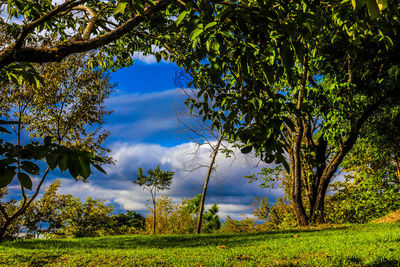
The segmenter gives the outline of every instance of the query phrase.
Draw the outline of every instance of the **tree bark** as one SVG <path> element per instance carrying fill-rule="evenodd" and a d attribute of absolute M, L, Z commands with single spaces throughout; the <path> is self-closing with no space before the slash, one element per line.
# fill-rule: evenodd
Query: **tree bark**
<path fill-rule="evenodd" d="M 156 203 L 155 194 L 153 198 L 152 196 L 153 208 L 153 235 L 156 235 Z"/>
<path fill-rule="evenodd" d="M 296 125 L 296 132 L 293 139 L 292 155 L 291 160 L 291 173 L 292 187 L 291 194 L 293 205 L 294 210 L 296 215 L 298 225 L 303 226 L 308 225 L 308 218 L 306 214 L 302 199 L 302 185 L 301 181 L 302 177 L 300 151 L 301 140 L 303 132 L 303 128 L 301 123 Z"/>
<path fill-rule="evenodd" d="M 394 160 L 394 161 L 396 168 L 396 175 L 399 181 L 400 184 L 400 168 L 399 161 L 396 157 Z"/>
<path fill-rule="evenodd" d="M 308 218 L 303 204 L 302 197 L 302 167 L 300 150 L 304 132 L 304 128 L 303 121 L 301 113 L 303 100 L 306 94 L 306 87 L 308 72 L 308 55 L 306 54 L 303 61 L 302 76 L 302 80 L 300 85 L 300 89 L 297 98 L 297 103 L 296 107 L 298 114 L 296 114 L 295 125 L 295 131 L 293 135 L 292 143 L 291 164 L 291 173 L 292 187 L 291 194 L 293 205 L 294 210 L 297 218 L 297 222 L 299 226 L 303 226 L 308 225 Z"/>
<path fill-rule="evenodd" d="M 202 221 L 204 208 L 205 200 L 206 195 L 209 181 L 213 168 L 219 149 L 221 143 L 223 138 L 223 135 L 221 131 L 220 133 L 220 137 L 213 151 L 213 153 L 212 158 L 210 163 L 205 181 L 201 198 L 198 219 L 196 227 L 196 234 L 200 234 L 201 232 Z"/>

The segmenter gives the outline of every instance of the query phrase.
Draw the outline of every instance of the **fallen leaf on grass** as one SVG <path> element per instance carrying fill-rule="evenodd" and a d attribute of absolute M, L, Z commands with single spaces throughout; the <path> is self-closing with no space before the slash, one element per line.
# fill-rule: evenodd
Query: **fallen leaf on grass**
<path fill-rule="evenodd" d="M 295 238 L 300 238 L 300 236 L 298 235 L 293 235 L 290 237 Z"/>
<path fill-rule="evenodd" d="M 239 255 L 235 258 L 243 260 L 247 258 L 248 257 L 244 254 L 245 255 Z"/>
<path fill-rule="evenodd" d="M 226 246 L 220 245 L 222 246 L 219 246 L 220 249 L 226 249 Z"/>

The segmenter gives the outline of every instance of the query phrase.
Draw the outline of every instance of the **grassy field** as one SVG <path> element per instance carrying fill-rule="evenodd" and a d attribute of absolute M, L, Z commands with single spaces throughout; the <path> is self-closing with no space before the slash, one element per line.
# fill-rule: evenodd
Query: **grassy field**
<path fill-rule="evenodd" d="M 400 223 L 392 224 L 376 224 L 343 226 L 333 229 L 312 229 L 293 231 L 275 231 L 263 233 L 241 234 L 185 235 L 151 236 L 119 236 L 99 238 L 66 239 L 62 240 L 34 240 L 7 242 L 0 245 L 0 266 L 7 266 L 164 266 L 261 266 L 280 265 L 357 266 L 387 266 L 400 265 Z"/>

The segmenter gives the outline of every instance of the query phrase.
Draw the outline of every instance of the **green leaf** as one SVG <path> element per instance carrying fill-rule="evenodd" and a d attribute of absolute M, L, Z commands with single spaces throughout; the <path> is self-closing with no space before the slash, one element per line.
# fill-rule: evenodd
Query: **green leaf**
<path fill-rule="evenodd" d="M 52 141 L 52 137 L 50 136 L 46 136 L 44 139 L 44 144 L 47 146 L 51 145 Z"/>
<path fill-rule="evenodd" d="M 5 187 L 12 182 L 13 179 L 15 175 L 15 171 L 10 169 L 6 169 L 0 176 L 0 188 L 4 188 Z"/>
<path fill-rule="evenodd" d="M 156 61 L 159 63 L 160 62 L 162 58 L 161 54 L 157 53 L 156 55 L 155 53 Z"/>
<path fill-rule="evenodd" d="M 241 153 L 246 154 L 250 153 L 252 150 L 252 146 L 244 146 L 246 147 L 241 148 Z"/>
<path fill-rule="evenodd" d="M 183 11 L 178 17 L 176 21 L 176 25 L 179 25 L 183 20 L 190 12 L 189 10 L 185 10 L 187 11 Z"/>
<path fill-rule="evenodd" d="M 50 168 L 52 170 L 56 168 L 57 167 L 58 157 L 57 157 L 53 155 L 50 155 L 46 157 L 46 162 Z"/>
<path fill-rule="evenodd" d="M 382 11 L 388 7 L 388 5 L 387 0 L 376 0 L 376 2 L 380 11 Z"/>
<path fill-rule="evenodd" d="M 212 22 L 208 24 L 207 24 L 204 29 L 205 30 L 206 30 L 216 25 L 218 23 L 216 22 Z"/>
<path fill-rule="evenodd" d="M 195 28 L 197 29 L 193 30 L 190 36 L 190 40 L 192 41 L 196 39 L 204 30 L 205 29 L 199 28 Z"/>
<path fill-rule="evenodd" d="M 364 5 L 365 7 L 366 1 L 367 0 L 353 0 L 352 1 L 351 0 L 352 4 L 354 11 L 355 9 L 359 9 L 363 7 Z"/>
<path fill-rule="evenodd" d="M 61 171 L 63 171 L 67 170 L 68 166 L 68 157 L 67 155 L 63 155 L 60 159 L 58 163 L 58 166 Z"/>
<path fill-rule="evenodd" d="M 32 190 L 32 181 L 30 177 L 25 173 L 18 173 L 17 176 L 20 183 L 23 187 L 28 189 L 31 190 Z"/>
<path fill-rule="evenodd" d="M 290 71 L 290 70 L 293 66 L 294 65 L 294 61 L 293 54 L 289 46 L 290 45 L 283 45 L 280 50 L 280 54 L 282 61 L 283 64 L 286 71 Z"/>
<path fill-rule="evenodd" d="M 91 164 L 99 171 L 105 174 L 106 174 L 106 172 L 99 164 L 93 163 Z"/>
<path fill-rule="evenodd" d="M 79 172 L 83 179 L 85 180 L 89 177 L 91 172 L 90 169 L 90 161 L 86 158 L 82 157 L 78 157 L 78 158 L 80 165 L 80 170 Z"/>
<path fill-rule="evenodd" d="M 379 15 L 379 9 L 376 0 L 367 0 L 367 6 L 369 15 L 371 19 L 374 19 L 378 17 Z"/>
<path fill-rule="evenodd" d="M 126 2 L 119 2 L 117 6 L 114 11 L 114 15 L 116 15 L 120 13 L 123 13 L 125 10 L 128 3 Z"/>
<path fill-rule="evenodd" d="M 32 175 L 38 175 L 40 170 L 40 168 L 34 163 L 27 161 L 22 161 L 21 164 L 21 169 L 22 169 L 28 173 Z"/>
<path fill-rule="evenodd" d="M 79 175 L 79 166 L 77 165 L 80 165 L 79 161 L 74 158 L 70 157 L 67 160 L 67 164 L 70 175 L 76 180 Z"/>

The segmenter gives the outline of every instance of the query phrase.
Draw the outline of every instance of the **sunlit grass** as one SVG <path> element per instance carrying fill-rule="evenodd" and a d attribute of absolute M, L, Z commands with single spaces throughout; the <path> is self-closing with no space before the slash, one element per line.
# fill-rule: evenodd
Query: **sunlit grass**
<path fill-rule="evenodd" d="M 355 225 L 345 226 L 333 229 L 309 229 L 301 231 L 276 231 L 263 233 L 241 234 L 183 235 L 147 236 L 117 236 L 111 237 L 53 240 L 35 240 L 7 242 L 0 245 L 0 265 L 14 266 L 18 265 L 41 266 L 45 265 L 58 266 L 198 266 L 232 266 L 305 265 L 333 266 L 386 265 L 400 265 L 400 224 L 369 224 L 367 225 Z"/>

